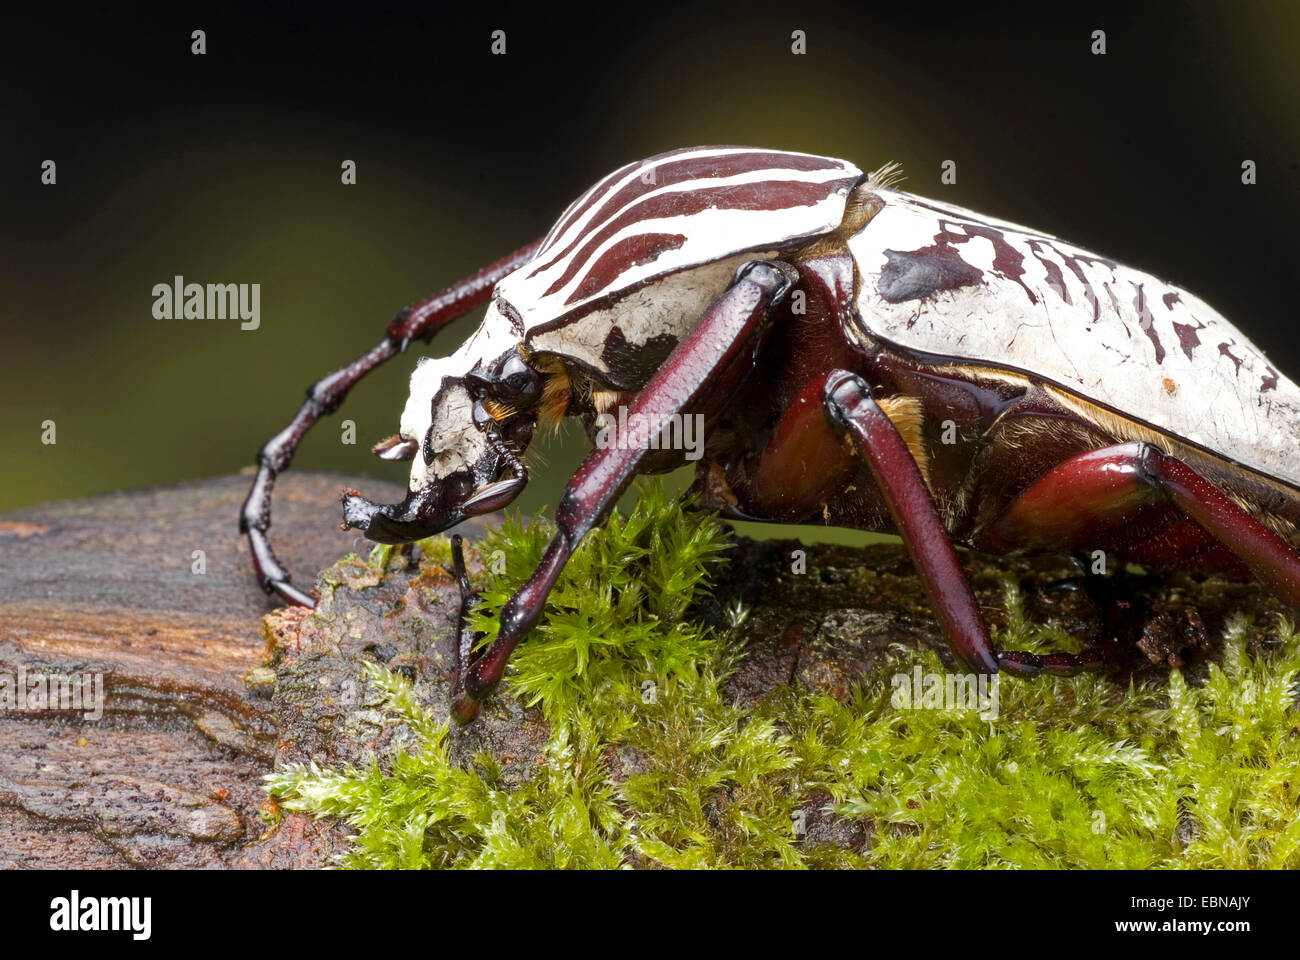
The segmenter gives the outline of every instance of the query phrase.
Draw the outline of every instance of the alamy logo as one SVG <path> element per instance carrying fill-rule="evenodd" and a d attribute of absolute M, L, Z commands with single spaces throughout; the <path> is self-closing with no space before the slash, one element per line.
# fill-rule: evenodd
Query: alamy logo
<path fill-rule="evenodd" d="M 153 315 L 156 319 L 239 319 L 242 330 L 256 330 L 260 325 L 260 283 L 211 283 L 205 284 L 185 283 L 183 276 L 176 275 L 172 283 L 156 283 L 151 291 L 154 298 Z"/>
<path fill-rule="evenodd" d="M 975 674 L 926 673 L 918 664 L 911 675 L 902 673 L 893 675 L 891 705 L 896 709 L 919 709 L 954 710 L 978 712 L 981 719 L 990 722 L 997 719 L 999 712 L 999 679 L 998 675 Z"/>
<path fill-rule="evenodd" d="M 598 449 L 620 449 L 683 450 L 687 461 L 697 461 L 702 457 L 704 449 L 704 416 L 699 414 L 687 415 L 674 413 L 661 418 L 639 414 L 629 415 L 626 407 L 619 405 L 617 417 L 610 413 L 601 413 L 595 420 L 596 431 L 595 444 Z"/>
<path fill-rule="evenodd" d="M 61 674 L 45 673 L 30 673 L 21 665 L 16 673 L 0 673 L 0 711 L 34 712 L 52 710 L 82 711 L 83 719 L 97 721 L 102 717 L 104 705 L 104 682 L 102 673 Z"/>
<path fill-rule="evenodd" d="M 73 889 L 69 897 L 58 897 L 51 900 L 50 930 L 65 932 L 90 931 L 131 931 L 134 940 L 148 940 L 151 935 L 151 897 L 81 897 L 78 890 Z"/>

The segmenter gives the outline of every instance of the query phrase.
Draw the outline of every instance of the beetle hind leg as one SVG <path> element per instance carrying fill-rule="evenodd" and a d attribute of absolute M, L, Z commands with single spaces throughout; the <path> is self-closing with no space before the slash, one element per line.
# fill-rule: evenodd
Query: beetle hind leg
<path fill-rule="evenodd" d="M 1145 442 L 1130 442 L 1087 452 L 1063 462 L 1033 483 L 975 537 L 975 547 L 996 552 L 1027 547 L 1065 551 L 1081 548 L 1102 528 L 1153 556 L 1178 557 L 1182 550 L 1220 566 L 1235 559 L 1282 601 L 1300 610 L 1300 552 L 1191 467 Z M 850 372 L 836 371 L 825 381 L 824 404 L 830 419 L 846 431 L 873 474 L 919 573 L 951 648 L 970 666 L 991 673 L 1000 669 L 1014 675 L 1066 675 L 1103 664 L 1101 652 L 1039 654 L 994 649 L 937 507 L 903 438 L 876 402 L 866 381 Z"/>
<path fill-rule="evenodd" d="M 1184 461 L 1164 453 L 1151 443 L 1138 441 L 1092 450 L 1059 464 L 1025 489 L 973 539 L 977 548 L 998 551 L 1027 547 L 1043 550 L 1067 550 L 1097 546 L 1097 538 L 1119 546 L 1127 558 L 1156 565 L 1191 564 L 1207 572 L 1244 568 L 1283 602 L 1300 610 L 1300 552 Z"/>
<path fill-rule="evenodd" d="M 975 536 L 975 547 L 996 551 L 1027 547 L 1044 550 L 1078 549 L 1103 538 L 1132 559 L 1160 564 L 1194 563 L 1208 570 L 1246 568 L 1280 600 L 1300 610 L 1300 553 L 1186 463 L 1145 442 L 1130 442 L 1083 453 L 1054 467 L 1018 495 L 1001 514 Z M 1000 661 L 1009 672 L 1029 674 L 1052 670 L 1048 659 L 1026 654 L 1000 654 Z"/>

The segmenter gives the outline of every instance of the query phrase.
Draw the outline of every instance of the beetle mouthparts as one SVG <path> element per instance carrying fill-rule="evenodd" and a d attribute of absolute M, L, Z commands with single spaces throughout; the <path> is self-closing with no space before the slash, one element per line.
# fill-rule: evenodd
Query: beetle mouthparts
<path fill-rule="evenodd" d="M 342 498 L 343 514 L 343 525 L 345 529 L 359 528 L 367 539 L 379 543 L 398 544 L 411 542 L 438 533 L 464 518 L 463 514 L 449 518 L 451 522 L 429 518 L 426 499 L 418 494 L 411 494 L 399 504 L 378 504 L 352 491 L 347 491 Z"/>
<path fill-rule="evenodd" d="M 526 478 L 511 477 L 488 484 L 478 489 L 461 507 L 467 516 L 476 516 L 497 511 L 510 504 L 526 485 Z"/>
<path fill-rule="evenodd" d="M 376 512 L 380 509 L 380 505 L 361 496 L 357 492 L 349 491 L 341 498 L 344 519 L 343 523 L 344 529 L 359 528 L 367 528 Z"/>
<path fill-rule="evenodd" d="M 388 461 L 408 461 L 414 458 L 419 449 L 419 443 L 414 440 L 405 440 L 399 435 L 394 435 L 379 442 L 372 447 L 372 452 L 381 459 Z"/>

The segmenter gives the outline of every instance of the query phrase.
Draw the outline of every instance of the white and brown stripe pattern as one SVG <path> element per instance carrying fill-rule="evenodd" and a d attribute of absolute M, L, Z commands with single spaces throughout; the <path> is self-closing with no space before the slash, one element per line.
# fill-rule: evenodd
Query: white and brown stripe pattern
<path fill-rule="evenodd" d="M 635 349 L 657 338 L 678 339 L 726 287 L 739 263 L 770 255 L 839 227 L 850 192 L 863 175 L 856 166 L 838 159 L 750 147 L 714 146 L 678 150 L 625 166 L 601 180 L 566 210 L 533 260 L 497 285 L 496 304 L 520 316 L 530 348 L 563 354 L 609 373 L 606 351 L 611 337 Z M 652 297 L 628 295 L 653 282 L 657 293 Z"/>
<path fill-rule="evenodd" d="M 606 300 L 652 279 L 724 259 L 747 250 L 770 249 L 827 232 L 840 224 L 847 195 L 863 173 L 845 161 L 796 153 L 741 147 L 719 146 L 678 150 L 622 167 L 599 182 L 570 207 L 553 228 L 533 262 L 501 281 L 496 294 L 520 310 L 526 329 L 552 327 L 596 301 Z"/>

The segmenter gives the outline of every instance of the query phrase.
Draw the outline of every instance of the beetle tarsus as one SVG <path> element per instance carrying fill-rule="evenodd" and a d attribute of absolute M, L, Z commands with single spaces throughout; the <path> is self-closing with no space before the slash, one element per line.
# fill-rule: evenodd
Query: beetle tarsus
<path fill-rule="evenodd" d="M 452 694 L 452 716 L 460 724 L 468 723 L 478 714 L 479 700 L 464 693 L 463 683 L 468 667 L 472 663 L 475 643 L 477 636 L 468 626 L 468 619 L 471 611 L 478 599 L 471 586 L 464 557 L 462 536 L 454 533 L 451 538 L 452 571 L 458 585 L 460 600 L 457 619 L 454 662 L 455 675 Z"/>
<path fill-rule="evenodd" d="M 480 425 L 490 448 L 512 476 L 486 484 L 476 490 L 460 507 L 465 515 L 476 516 L 497 511 L 511 503 L 525 487 L 528 481 L 527 467 L 504 440 L 497 422 L 488 416 Z"/>
<path fill-rule="evenodd" d="M 996 656 L 1000 668 L 1009 674 L 1019 677 L 1033 677 L 1045 674 L 1055 676 L 1070 676 L 1089 669 L 1100 668 L 1103 664 L 1101 654 L 1093 648 L 1077 654 L 1072 654 L 1061 652 L 1041 655 L 1023 651 L 996 650 Z"/>

